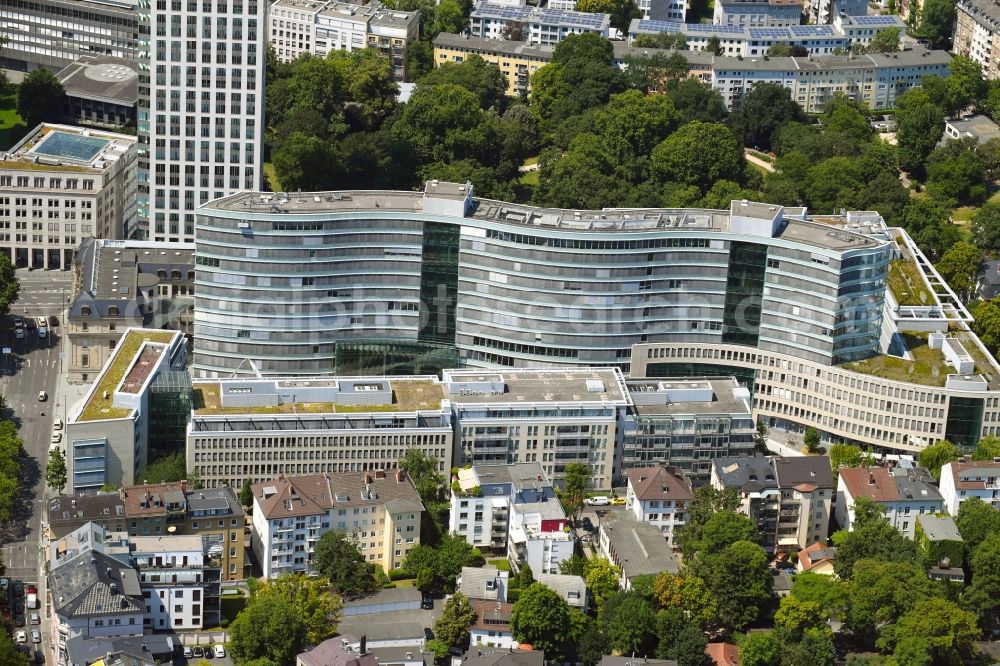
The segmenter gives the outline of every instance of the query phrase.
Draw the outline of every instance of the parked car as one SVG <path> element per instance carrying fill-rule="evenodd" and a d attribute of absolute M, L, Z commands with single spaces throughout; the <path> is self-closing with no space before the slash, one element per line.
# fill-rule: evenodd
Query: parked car
<path fill-rule="evenodd" d="M 22 597 L 24 594 L 24 585 L 20 582 L 15 582 L 14 585 L 13 590 L 15 597 Z"/>
<path fill-rule="evenodd" d="M 596 506 L 607 506 L 611 504 L 611 499 L 606 496 L 594 496 L 585 499 L 585 503 L 589 505 Z"/>
<path fill-rule="evenodd" d="M 53 432 L 51 436 L 51 443 L 53 444 L 57 444 L 61 442 L 62 438 L 62 433 L 58 432 Z"/>
<path fill-rule="evenodd" d="M 25 631 L 21 630 L 15 633 L 15 643 L 23 644 L 27 642 L 27 635 Z"/>
<path fill-rule="evenodd" d="M 36 664 L 45 664 L 45 658 L 44 654 L 42 650 L 36 650 L 34 656 L 34 660 Z"/>
<path fill-rule="evenodd" d="M 422 595 L 421 608 L 429 610 L 429 609 L 433 609 L 433 598 L 431 594 L 427 592 L 423 592 Z"/>
<path fill-rule="evenodd" d="M 50 316 L 49 317 L 49 321 L 50 327 L 58 327 L 59 325 L 59 321 L 57 316 L 53 315 L 52 315 Z"/>
<path fill-rule="evenodd" d="M 189 646 L 184 646 L 182 653 L 182 654 L 185 659 L 189 659 L 193 657 L 193 652 L 191 647 Z"/>
<path fill-rule="evenodd" d="M 15 338 L 19 340 L 23 340 L 25 336 L 24 329 L 22 328 L 14 328 Z"/>
<path fill-rule="evenodd" d="M 434 640 L 435 636 L 431 628 L 425 627 L 424 630 L 424 637 L 425 641 L 429 641 Z"/>
<path fill-rule="evenodd" d="M 47 392 L 43 390 L 39 392 L 38 397 L 38 401 L 43 402 L 47 401 L 48 397 L 48 396 Z"/>
<path fill-rule="evenodd" d="M 30 318 L 29 317 L 26 321 L 26 326 L 27 330 L 32 331 L 36 330 L 36 325 L 34 320 Z"/>
<path fill-rule="evenodd" d="M 24 320 L 23 318 L 19 316 L 15 316 L 13 320 L 14 326 L 16 328 L 23 328 L 24 326 Z"/>
<path fill-rule="evenodd" d="M 30 624 L 35 625 L 40 625 L 40 617 L 37 612 L 33 612 L 29 614 L 29 620 Z"/>
<path fill-rule="evenodd" d="M 624 505 L 626 504 L 626 500 L 624 498 L 616 497 L 611 500 L 612 505 L 619 506 Z"/>
<path fill-rule="evenodd" d="M 32 642 L 37 644 L 41 642 L 41 636 L 40 631 L 36 629 L 37 630 L 31 630 L 31 638 Z"/>
<path fill-rule="evenodd" d="M 203 658 L 204 656 L 204 649 L 198 646 L 193 647 L 193 657 L 196 658 Z"/>
<path fill-rule="evenodd" d="M 214 653 L 215 657 L 220 658 L 226 657 L 226 651 L 223 645 L 218 644 L 214 646 Z"/>
<path fill-rule="evenodd" d="M 23 614 L 19 614 L 14 616 L 14 622 L 15 626 L 20 627 L 25 627 L 25 619 Z"/>
<path fill-rule="evenodd" d="M 64 425 L 63 421 L 62 420 L 58 418 L 54 420 L 53 425 L 53 430 L 57 431 L 61 431 L 63 429 Z"/>

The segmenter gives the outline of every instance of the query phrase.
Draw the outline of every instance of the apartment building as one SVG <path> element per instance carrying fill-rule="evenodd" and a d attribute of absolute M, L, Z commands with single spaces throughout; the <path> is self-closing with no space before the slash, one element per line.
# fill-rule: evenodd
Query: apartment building
<path fill-rule="evenodd" d="M 891 469 L 883 467 L 846 468 L 839 471 L 835 517 L 841 528 L 851 530 L 855 519 L 854 506 L 856 501 L 862 497 L 872 500 L 882 508 L 887 521 L 908 538 L 914 538 L 917 515 L 926 514 L 935 514 L 944 510 L 944 500 L 929 473 L 923 468 L 902 465 Z"/>
<path fill-rule="evenodd" d="M 461 63 L 471 55 L 477 55 L 500 69 L 507 83 L 507 94 L 511 96 L 524 96 L 530 93 L 530 77 L 539 69 L 550 62 L 555 48 L 550 45 L 534 45 L 525 42 L 505 39 L 500 40 L 441 32 L 434 40 L 434 63 L 436 68 L 446 63 Z"/>
<path fill-rule="evenodd" d="M 694 498 L 689 482 L 674 471 L 663 467 L 650 467 L 629 470 L 627 475 L 626 506 L 640 522 L 647 523 L 659 529 L 666 539 L 668 545 L 673 547 L 675 532 L 687 522 L 687 511 L 689 502 Z"/>
<path fill-rule="evenodd" d="M 444 370 L 442 381 L 453 409 L 455 429 L 455 459 L 468 463 L 541 462 L 546 475 L 557 482 L 564 479 L 566 464 L 585 463 L 591 468 L 590 487 L 609 489 L 617 474 L 615 460 L 624 440 L 623 420 L 631 402 L 621 371 L 616 368 L 535 369 L 534 370 L 501 370 L 492 372 L 452 370 Z"/>
<path fill-rule="evenodd" d="M 164 0 L 154 3 L 140 2 L 137 9 L 139 30 L 139 108 L 137 124 L 139 147 L 138 216 L 143 238 L 159 242 L 188 242 L 194 239 L 194 208 L 210 200 L 239 191 L 258 189 L 262 183 L 264 119 L 264 94 L 267 0 L 213 2 L 193 0 Z"/>
<path fill-rule="evenodd" d="M 721 0 L 715 4 L 712 23 L 720 25 L 742 25 L 762 27 L 771 26 L 792 26 L 801 24 L 803 5 L 802 0 Z"/>
<path fill-rule="evenodd" d="M 142 635 L 145 608 L 137 574 L 130 564 L 128 546 L 123 535 L 114 535 L 93 524 L 89 523 L 64 538 L 51 544 L 52 556 L 49 561 L 48 596 L 51 639 L 60 666 L 69 666 L 66 650 L 67 642 L 76 638 L 107 638 Z"/>
<path fill-rule="evenodd" d="M 953 41 L 953 53 L 967 57 L 981 65 L 985 79 L 1000 79 L 1000 7 L 988 0 L 959 0 L 956 4 L 956 20 Z"/>
<path fill-rule="evenodd" d="M 99 493 L 76 493 L 68 495 L 58 495 L 48 501 L 46 519 L 51 540 L 56 540 L 64 537 L 91 522 L 111 532 L 127 532 L 127 524 L 124 503 L 117 492 Z"/>
<path fill-rule="evenodd" d="M 501 39 L 512 30 L 523 32 L 525 41 L 529 44 L 555 45 L 571 34 L 593 33 L 605 37 L 610 37 L 610 15 L 575 11 L 570 9 L 538 8 L 525 5 L 514 7 L 499 3 L 482 1 L 474 5 L 470 18 L 469 32 L 472 36 L 493 39 Z"/>
<path fill-rule="evenodd" d="M 406 70 L 410 45 L 419 39 L 419 12 L 388 9 L 377 0 L 362 4 L 339 2 L 332 0 L 278 0 L 272 4 L 268 13 L 268 40 L 280 61 L 289 62 L 307 52 L 322 58 L 332 51 L 349 51 L 366 48 L 375 49 L 390 62 L 396 81 L 407 80 Z"/>
<path fill-rule="evenodd" d="M 600 554 L 621 570 L 620 583 L 621 588 L 626 591 L 630 590 L 636 578 L 643 576 L 655 576 L 663 572 L 677 573 L 679 569 L 679 560 L 659 529 L 648 523 L 640 521 L 631 511 L 613 511 L 605 514 L 601 517 L 598 535 L 598 545 Z"/>
<path fill-rule="evenodd" d="M 535 502 L 544 497 L 555 497 L 555 492 L 540 462 L 526 462 L 508 463 L 502 462 L 495 464 L 474 463 L 469 467 L 459 469 L 452 483 L 448 532 L 462 536 L 469 543 L 482 549 L 506 549 L 510 520 L 510 508 L 513 503 Z"/>
<path fill-rule="evenodd" d="M 66 418 L 65 442 L 69 491 L 96 490 L 106 484 L 133 485 L 146 465 L 151 444 L 162 435 L 176 430 L 158 430 L 156 423 L 176 424 L 179 415 L 189 410 L 190 387 L 181 382 L 172 382 L 155 398 L 151 389 L 161 375 L 186 367 L 187 349 L 179 332 L 129 328 L 83 398 L 69 408 Z"/>
<path fill-rule="evenodd" d="M 758 457 L 720 458 L 713 460 L 711 479 L 712 486 L 720 490 L 734 488 L 738 491 L 741 503 L 739 510 L 756 523 L 763 539 L 762 546 L 770 552 L 802 550 L 809 545 L 827 538 L 835 488 L 828 456 L 808 456 L 804 457 Z"/>
<path fill-rule="evenodd" d="M 220 562 L 218 556 L 212 556 L 207 545 L 200 536 L 165 535 L 161 536 L 135 536 L 130 538 L 132 562 L 136 568 L 145 608 L 144 628 L 154 631 L 187 631 L 217 626 L 221 618 L 220 591 Z"/>
<path fill-rule="evenodd" d="M 828 24 L 834 21 L 840 15 L 858 16 L 868 16 L 868 3 L 864 0 L 805 0 L 803 8 L 804 15 L 808 23 L 815 24 Z"/>
<path fill-rule="evenodd" d="M 626 380 L 626 386 L 632 405 L 621 455 L 621 464 L 616 466 L 624 476 L 629 470 L 661 466 L 680 468 L 691 480 L 707 481 L 711 471 L 711 460 L 718 457 L 749 456 L 754 454 L 756 425 L 751 412 L 751 397 L 748 388 L 732 377 L 724 378 L 695 378 L 672 380 Z"/>
<path fill-rule="evenodd" d="M 42 123 L 8 151 L 0 153 L 0 249 L 16 267 L 25 267 L 69 270 L 72 265 L 75 251 L 82 240 L 88 237 L 115 239 L 124 238 L 135 225 L 136 210 L 135 193 L 137 170 L 137 150 L 135 137 L 90 129 Z"/>
<path fill-rule="evenodd" d="M 988 504 L 1000 509 L 1000 461 L 972 461 L 964 460 L 946 463 L 942 468 L 939 486 L 939 490 L 944 503 L 944 508 L 951 516 L 957 516 L 961 503 L 970 498 L 977 497 Z"/>
<path fill-rule="evenodd" d="M 575 554 L 576 534 L 571 527 L 559 499 L 552 494 L 544 493 L 535 498 L 526 497 L 527 501 L 511 503 L 507 541 L 507 558 L 516 573 L 527 563 L 533 572 L 548 573 L 560 573 L 559 564 Z"/>
<path fill-rule="evenodd" d="M 186 481 L 176 483 L 146 484 L 122 487 L 117 494 L 124 505 L 128 534 L 133 537 L 144 536 L 155 537 L 169 535 L 198 537 L 202 542 L 204 555 L 203 560 L 211 560 L 219 570 L 222 580 L 233 581 L 244 579 L 246 563 L 244 541 L 245 512 L 232 488 L 195 489 L 188 486 Z"/>
<path fill-rule="evenodd" d="M 55 73 L 81 56 L 104 55 L 133 60 L 138 57 L 138 39 L 139 27 L 136 0 L 33 0 L 29 2 L 18 0 L 0 0 L 0 33 L 7 39 L 0 55 L 0 67 L 29 72 L 41 66 Z"/>
<path fill-rule="evenodd" d="M 74 275 L 72 300 L 64 322 L 64 333 L 68 339 L 70 347 L 67 359 L 69 382 L 74 383 L 88 383 L 97 376 L 129 328 L 185 330 L 190 328 L 193 321 L 194 259 L 194 244 L 87 238 L 78 246 L 73 262 Z"/>
<path fill-rule="evenodd" d="M 315 545 L 325 532 L 335 530 L 343 532 L 354 541 L 366 560 L 387 572 L 400 568 L 409 550 L 420 543 L 420 519 L 423 508 L 412 481 L 399 469 L 279 478 L 253 485 L 252 547 L 267 579 L 286 573 L 312 571 L 311 561 Z"/>
<path fill-rule="evenodd" d="M 442 385 L 436 377 L 416 376 L 412 377 L 358 377 L 346 378 L 223 380 L 193 383 L 193 409 L 187 431 L 187 467 L 198 474 L 207 488 L 222 485 L 239 488 L 247 477 L 254 483 L 272 479 L 281 474 L 302 475 L 386 470 L 395 466 L 409 448 L 417 448 L 439 461 L 439 471 L 445 475 L 452 465 L 452 414 Z"/>

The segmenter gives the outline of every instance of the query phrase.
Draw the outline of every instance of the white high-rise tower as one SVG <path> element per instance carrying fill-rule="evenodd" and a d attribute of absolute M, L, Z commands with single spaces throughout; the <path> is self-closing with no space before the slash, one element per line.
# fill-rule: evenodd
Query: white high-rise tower
<path fill-rule="evenodd" d="M 139 153 L 139 223 L 145 238 L 158 241 L 194 241 L 194 209 L 204 202 L 242 190 L 258 190 L 261 186 L 267 0 L 139 0 L 140 109 L 138 115 Z"/>

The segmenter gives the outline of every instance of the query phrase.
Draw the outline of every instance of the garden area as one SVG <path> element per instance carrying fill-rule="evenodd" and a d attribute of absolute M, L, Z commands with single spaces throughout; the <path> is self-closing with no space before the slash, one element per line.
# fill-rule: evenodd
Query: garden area
<path fill-rule="evenodd" d="M 26 125 L 16 110 L 16 93 L 0 95 L 0 150 L 7 150 L 23 138 L 27 131 Z"/>

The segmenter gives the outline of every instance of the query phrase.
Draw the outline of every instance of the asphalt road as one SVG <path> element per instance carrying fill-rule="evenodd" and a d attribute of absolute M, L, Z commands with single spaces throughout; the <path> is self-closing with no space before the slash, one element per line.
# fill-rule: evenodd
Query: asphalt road
<path fill-rule="evenodd" d="M 9 414 L 17 426 L 26 451 L 21 497 L 12 523 L 0 527 L 0 540 L 7 577 L 26 582 L 41 582 L 42 563 L 41 552 L 42 542 L 40 532 L 45 497 L 44 470 L 48 456 L 55 408 L 54 395 L 60 369 L 59 352 L 65 300 L 70 290 L 72 277 L 70 273 L 58 271 L 34 271 L 18 270 L 21 287 L 20 299 L 11 307 L 11 315 L 0 325 L 0 347 L 12 349 L 10 354 L 0 354 L 0 390 L 8 406 Z M 47 338 L 38 338 L 36 331 L 28 331 L 23 341 L 15 339 L 12 328 L 14 315 L 35 317 L 57 315 L 61 325 L 50 329 Z M 48 642 L 48 619 L 44 607 L 39 611 L 43 618 L 41 626 L 43 641 Z M 43 390 L 49 393 L 49 401 L 38 402 L 38 393 Z"/>

